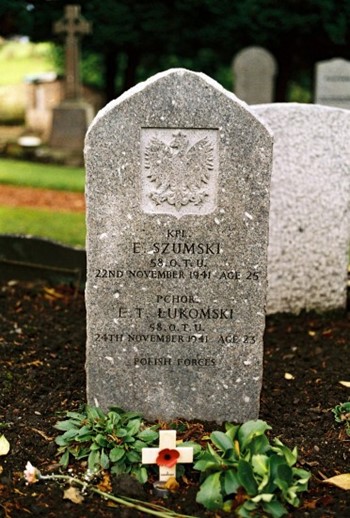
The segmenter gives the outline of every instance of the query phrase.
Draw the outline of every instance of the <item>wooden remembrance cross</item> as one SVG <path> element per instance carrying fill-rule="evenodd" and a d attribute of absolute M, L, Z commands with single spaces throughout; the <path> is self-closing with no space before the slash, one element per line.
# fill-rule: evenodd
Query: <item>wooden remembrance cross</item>
<path fill-rule="evenodd" d="M 80 5 L 67 5 L 65 8 L 65 17 L 54 23 L 54 33 L 59 34 L 64 33 L 66 37 L 65 81 L 65 99 L 79 99 L 81 94 L 79 67 L 79 36 L 91 33 L 91 24 L 84 19 L 80 14 Z"/>
<path fill-rule="evenodd" d="M 167 481 L 172 477 L 176 478 L 176 464 L 179 463 L 189 463 L 193 462 L 193 447 L 176 447 L 176 430 L 161 430 L 159 433 L 159 448 L 142 448 L 142 464 L 159 464 L 159 482 L 165 482 Z M 175 454 L 176 456 L 176 461 L 175 465 L 170 467 L 162 464 L 162 458 L 166 460 L 168 456 L 171 458 Z"/>

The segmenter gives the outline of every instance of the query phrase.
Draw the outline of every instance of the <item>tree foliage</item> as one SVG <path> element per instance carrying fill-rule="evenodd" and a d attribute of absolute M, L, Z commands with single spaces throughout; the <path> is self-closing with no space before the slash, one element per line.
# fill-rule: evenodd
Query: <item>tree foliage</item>
<path fill-rule="evenodd" d="M 299 81 L 302 76 L 311 81 L 315 62 L 333 57 L 350 58 L 350 4 L 348 0 L 230 0 L 73 0 L 0 0 L 0 34 L 7 36 L 12 32 L 28 33 L 35 41 L 53 39 L 60 41 L 52 33 L 52 22 L 62 17 L 65 4 L 74 3 L 81 5 L 83 15 L 93 23 L 93 35 L 84 38 L 83 51 L 94 57 L 92 61 L 101 71 L 106 95 L 110 98 L 157 71 L 173 66 L 183 66 L 207 73 L 230 87 L 229 69 L 233 56 L 245 46 L 260 45 L 271 51 L 278 61 L 277 100 L 284 100 L 291 80 Z"/>

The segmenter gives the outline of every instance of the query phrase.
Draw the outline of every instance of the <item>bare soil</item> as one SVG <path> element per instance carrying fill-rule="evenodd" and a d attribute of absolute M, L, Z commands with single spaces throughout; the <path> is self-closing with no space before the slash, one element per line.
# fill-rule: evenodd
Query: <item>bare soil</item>
<path fill-rule="evenodd" d="M 79 505 L 63 498 L 63 486 L 50 481 L 27 486 L 23 477 L 23 471 L 28 460 L 46 474 L 59 470 L 54 439 L 58 433 L 53 426 L 63 415 L 65 411 L 78 409 L 85 401 L 85 317 L 84 294 L 69 286 L 49 286 L 43 283 L 9 282 L 0 285 L 0 433 L 5 435 L 11 446 L 9 454 L 0 458 L 0 518 L 44 517 L 53 518 L 77 518 L 142 517 L 141 513 L 113 506 L 91 494 Z M 299 451 L 299 465 L 312 472 L 310 490 L 303 495 L 301 507 L 297 510 L 290 508 L 290 517 L 344 518 L 350 516 L 350 493 L 323 483 L 324 479 L 350 471 L 350 439 L 341 425 L 336 423 L 331 410 L 337 404 L 350 400 L 349 389 L 338 383 L 343 380 L 350 381 L 350 323 L 349 314 L 339 311 L 325 314 L 277 315 L 267 318 L 265 338 L 264 371 L 260 418 L 266 420 L 272 427 L 271 436 L 277 436 L 290 447 L 297 446 Z M 164 501 L 153 494 L 151 485 L 139 486 L 132 480 L 112 478 L 112 486 L 115 493 L 157 502 L 173 510 L 198 517 L 216 518 L 234 514 L 210 513 L 194 501 L 198 487 L 198 476 L 190 466 L 186 468 L 187 479 L 180 480 L 180 490 Z M 1 203 L 54 208 L 60 210 L 83 210 L 83 196 L 24 188 L 8 188 L 1 186 Z M 186 439 L 200 440 L 202 434 L 213 429 L 213 423 L 184 423 Z M 83 467 L 76 462 L 71 468 L 79 471 Z"/>
<path fill-rule="evenodd" d="M 45 189 L 38 189 L 27 187 L 20 187 L 8 185 L 0 185 L 0 205 L 4 205 L 8 206 L 17 207 L 21 206 L 25 207 L 49 209 L 57 211 L 83 212 L 85 209 L 85 202 L 84 195 L 85 194 Z"/>

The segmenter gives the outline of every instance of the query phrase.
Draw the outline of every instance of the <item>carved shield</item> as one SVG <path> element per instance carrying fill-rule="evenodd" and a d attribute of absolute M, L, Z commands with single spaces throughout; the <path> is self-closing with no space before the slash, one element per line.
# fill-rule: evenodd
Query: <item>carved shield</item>
<path fill-rule="evenodd" d="M 188 214 L 199 215 L 211 213 L 216 207 L 218 168 L 217 129 L 188 129 L 176 128 L 172 129 L 152 128 L 142 128 L 141 133 L 142 177 L 142 209 L 147 213 L 169 214 L 179 218 Z"/>

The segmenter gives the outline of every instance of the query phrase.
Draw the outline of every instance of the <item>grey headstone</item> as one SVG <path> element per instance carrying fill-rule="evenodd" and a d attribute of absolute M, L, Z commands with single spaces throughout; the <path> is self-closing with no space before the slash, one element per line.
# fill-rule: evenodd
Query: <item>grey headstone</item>
<path fill-rule="evenodd" d="M 176 418 L 243 421 L 258 416 L 262 371 L 262 344 L 265 321 L 266 268 L 270 171 L 272 159 L 272 139 L 268 131 L 235 96 L 205 75 L 181 69 L 174 69 L 157 75 L 127 92 L 100 112 L 90 128 L 86 140 L 88 234 L 87 247 L 88 270 L 86 292 L 87 319 L 87 389 L 89 402 L 106 408 L 113 404 L 141 412 L 149 418 Z"/>
<path fill-rule="evenodd" d="M 52 114 L 52 129 L 50 139 L 50 146 L 54 148 L 60 148 L 70 150 L 83 150 L 85 137 L 89 124 L 93 121 L 94 112 L 93 108 L 90 104 L 80 100 L 69 100 L 61 102 L 60 105 L 54 108 Z"/>
<path fill-rule="evenodd" d="M 241 99 L 250 104 L 271 103 L 274 99 L 274 85 L 277 68 L 276 60 L 270 52 L 263 48 L 254 46 L 243 49 L 236 55 L 233 61 L 234 85 L 234 93 Z"/>
<path fill-rule="evenodd" d="M 315 103 L 330 106 L 346 109 L 350 109 L 350 62 L 340 58 L 337 58 L 327 61 L 320 62 L 316 64 L 316 76 L 315 99 Z"/>
<path fill-rule="evenodd" d="M 268 258 L 268 286 L 267 313 L 286 312 L 298 313 L 303 309 L 324 311 L 345 306 L 350 228 L 349 210 L 350 206 L 350 111 L 314 105 L 287 103 L 251 107 L 252 109 L 272 130 L 275 139 L 271 191 L 270 224 Z"/>

